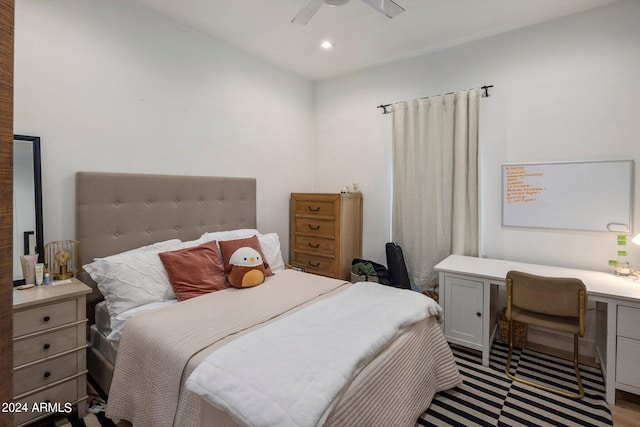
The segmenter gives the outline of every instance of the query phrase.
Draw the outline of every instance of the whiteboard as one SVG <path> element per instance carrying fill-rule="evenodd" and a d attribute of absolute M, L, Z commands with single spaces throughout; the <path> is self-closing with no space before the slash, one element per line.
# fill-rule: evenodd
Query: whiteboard
<path fill-rule="evenodd" d="M 502 164 L 502 225 L 506 226 L 597 231 L 631 232 L 633 197 L 634 167 L 633 159 L 612 161 L 528 163 Z"/>

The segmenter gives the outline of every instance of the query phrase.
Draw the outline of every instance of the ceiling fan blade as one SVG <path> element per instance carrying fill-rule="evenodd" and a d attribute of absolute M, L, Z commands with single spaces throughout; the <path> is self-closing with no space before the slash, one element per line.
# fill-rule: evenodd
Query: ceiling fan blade
<path fill-rule="evenodd" d="M 291 22 L 302 25 L 306 25 L 312 17 L 313 17 L 323 4 L 323 0 L 311 0 L 306 6 L 301 9 Z"/>
<path fill-rule="evenodd" d="M 390 18 L 392 18 L 404 11 L 404 9 L 392 0 L 362 0 L 362 1 L 385 15 Z"/>

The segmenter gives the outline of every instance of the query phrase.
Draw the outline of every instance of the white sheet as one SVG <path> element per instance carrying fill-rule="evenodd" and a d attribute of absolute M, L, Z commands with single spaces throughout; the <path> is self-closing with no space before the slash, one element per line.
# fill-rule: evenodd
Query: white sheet
<path fill-rule="evenodd" d="M 98 331 L 106 337 L 111 331 L 111 319 L 106 305 L 106 301 L 101 301 L 95 305 L 94 313 L 95 319 L 95 325 Z"/>
<path fill-rule="evenodd" d="M 172 305 L 178 303 L 177 299 L 173 299 L 167 301 L 150 303 L 128 310 L 112 318 L 111 319 L 111 331 L 106 337 L 111 344 L 114 350 L 117 352 L 122 334 L 127 321 L 136 315 L 142 313 L 162 307 Z"/>
<path fill-rule="evenodd" d="M 361 282 L 338 294 L 244 336 L 217 350 L 205 359 L 194 371 L 187 381 L 187 388 L 218 408 L 227 411 L 239 424 L 247 426 L 321 426 L 348 380 L 406 327 L 430 316 L 441 316 L 441 308 L 432 300 L 419 293 L 366 282 Z"/>

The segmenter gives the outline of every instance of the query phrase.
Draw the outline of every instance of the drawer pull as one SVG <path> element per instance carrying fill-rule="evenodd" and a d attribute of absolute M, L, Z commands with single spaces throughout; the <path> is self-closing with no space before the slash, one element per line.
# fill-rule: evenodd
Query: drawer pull
<path fill-rule="evenodd" d="M 475 314 L 479 317 L 480 317 L 483 315 L 479 312 L 478 312 Z"/>
<path fill-rule="evenodd" d="M 47 378 L 51 376 L 51 373 L 48 371 L 47 370 L 44 374 L 44 378 Z"/>
<path fill-rule="evenodd" d="M 320 226 L 318 225 L 314 226 L 310 224 L 308 224 L 308 227 L 312 230 L 319 230 L 320 228 Z"/>
<path fill-rule="evenodd" d="M 43 320 L 44 322 L 48 322 L 50 320 L 50 316 L 44 316 Z"/>
<path fill-rule="evenodd" d="M 313 244 L 309 242 L 308 245 L 309 247 L 314 248 L 314 249 L 319 248 L 320 244 Z"/>
<path fill-rule="evenodd" d="M 308 206 L 308 209 L 313 212 L 318 212 L 320 209 L 320 207 L 316 207 L 314 208 L 310 206 Z"/>
<path fill-rule="evenodd" d="M 310 261 L 308 261 L 308 264 L 313 267 L 318 267 L 320 266 L 320 262 L 313 263 Z"/>
<path fill-rule="evenodd" d="M 44 344 L 43 348 L 45 349 L 43 350 L 48 350 L 50 348 L 50 344 L 46 343 L 48 344 Z"/>

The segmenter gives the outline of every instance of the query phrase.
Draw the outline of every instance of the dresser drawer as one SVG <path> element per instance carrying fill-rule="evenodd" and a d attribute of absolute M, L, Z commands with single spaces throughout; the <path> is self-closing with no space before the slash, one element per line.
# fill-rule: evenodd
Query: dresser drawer
<path fill-rule="evenodd" d="M 325 220 L 310 218 L 296 218 L 295 223 L 295 233 L 304 233 L 308 235 L 313 235 L 331 237 L 335 237 L 335 222 L 331 220 Z"/>
<path fill-rule="evenodd" d="M 78 353 L 74 352 L 69 354 L 51 359 L 25 368 L 19 369 L 14 371 L 14 395 L 17 396 L 27 392 L 47 385 L 71 376 L 78 373 Z"/>
<path fill-rule="evenodd" d="M 335 214 L 335 204 L 333 201 L 315 200 L 297 200 L 295 206 L 295 215 L 310 215 L 328 217 L 334 218 Z"/>
<path fill-rule="evenodd" d="M 78 339 L 76 326 L 72 326 L 60 330 L 35 336 L 25 339 L 14 341 L 14 366 L 18 366 L 24 364 L 43 358 L 53 356 L 62 352 L 76 348 Z"/>
<path fill-rule="evenodd" d="M 335 254 L 336 247 L 335 243 L 335 239 L 331 238 L 326 238 L 311 236 L 297 236 L 296 241 L 295 249 L 297 250 L 322 254 L 332 255 Z"/>
<path fill-rule="evenodd" d="M 33 419 L 44 415 L 48 412 L 39 412 L 31 411 L 35 404 L 40 404 L 46 402 L 50 402 L 59 408 L 60 410 L 65 411 L 65 408 L 72 409 L 65 404 L 73 404 L 82 396 L 78 396 L 79 381 L 85 381 L 83 376 L 55 386 L 37 393 L 31 395 L 17 401 L 21 406 L 25 405 L 28 411 L 14 414 L 14 425 L 18 425 Z"/>
<path fill-rule="evenodd" d="M 74 299 L 15 312 L 13 321 L 14 327 L 14 338 L 31 333 L 40 331 L 73 322 L 77 321 L 77 301 Z"/>
<path fill-rule="evenodd" d="M 307 272 L 322 275 L 334 277 L 335 272 L 335 259 L 326 257 L 300 253 L 295 253 L 293 264 L 304 268 Z"/>

